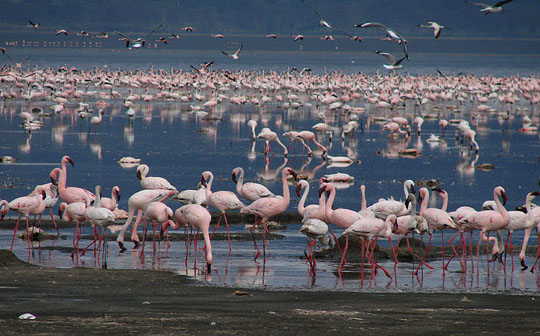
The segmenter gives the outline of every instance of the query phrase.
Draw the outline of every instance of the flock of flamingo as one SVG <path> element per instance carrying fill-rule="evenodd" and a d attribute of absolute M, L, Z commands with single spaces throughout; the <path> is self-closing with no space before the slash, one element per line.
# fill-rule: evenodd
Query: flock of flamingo
<path fill-rule="evenodd" d="M 330 155 L 332 139 L 339 133 L 342 142 L 348 141 L 373 123 L 388 133 L 389 141 L 405 145 L 390 155 L 415 157 L 422 154 L 418 148 L 406 148 L 412 136 L 421 134 L 424 119 L 438 119 L 441 135 L 431 134 L 427 142 L 444 143 L 449 136 L 462 139 L 464 152 L 478 156 L 481 149 L 476 139 L 475 126 L 490 115 L 505 120 L 521 117 L 521 132 L 537 134 L 539 119 L 537 108 L 540 101 L 540 80 L 537 76 L 524 77 L 518 76 L 504 77 L 465 75 L 376 75 L 332 73 L 314 74 L 308 69 L 283 71 L 245 71 L 211 70 L 211 61 L 192 71 L 172 70 L 125 71 L 96 68 L 92 70 L 24 68 L 21 64 L 1 68 L 0 98 L 6 101 L 51 102 L 50 111 L 37 107 L 20 113 L 23 128 L 29 132 L 41 129 L 52 115 L 68 115 L 74 120 L 89 120 L 90 128 L 98 128 L 111 102 L 121 102 L 127 120 L 137 117 L 142 105 L 153 101 L 184 104 L 193 113 L 212 119 L 217 113 L 249 106 L 262 110 L 274 107 L 284 110 L 314 109 L 322 121 L 309 130 L 288 131 L 280 135 L 267 126 L 257 132 L 258 122 L 252 119 L 246 122 L 254 143 L 257 138 L 266 141 L 264 153 L 267 157 L 275 156 L 270 143 L 277 142 L 286 157 L 298 141 L 309 157 L 320 156 L 323 162 L 344 168 L 357 162 L 355 157 Z M 2 220 L 9 210 L 19 214 L 11 244 L 12 250 L 21 218 L 25 218 L 29 254 L 31 250 L 29 215 L 42 215 L 48 208 L 52 221 L 56 224 L 52 209 L 61 198 L 59 217 L 75 223 L 72 258 L 84 255 L 89 247 L 95 244 L 94 250 L 103 251 L 103 267 L 107 266 L 107 230 L 119 232 L 116 239 L 121 251 L 125 251 L 124 235 L 133 223 L 130 240 L 139 248 L 138 225 L 143 222 L 144 236 L 140 255 L 143 259 L 148 221 L 163 237 L 169 230 L 190 227 L 202 232 L 205 242 L 204 250 L 208 271 L 213 263 L 211 237 L 224 221 L 231 248 L 227 212 L 236 210 L 256 217 L 255 223 L 250 227 L 255 249 L 254 261 L 262 254 L 253 231 L 261 229 L 263 261 L 269 244 L 265 239 L 269 219 L 290 209 L 289 183 L 293 183 L 300 200 L 297 211 L 302 217 L 302 231 L 310 240 L 306 261 L 314 272 L 317 266 L 314 251 L 316 244 L 335 246 L 342 253 L 337 273 L 342 273 L 351 234 L 361 238 L 363 258 L 367 258 L 373 271 L 380 269 L 390 278 L 390 273 L 375 261 L 374 252 L 377 239 L 389 239 L 396 264 L 399 240 L 413 232 L 432 236 L 438 230 L 441 234 L 444 271 L 455 258 L 463 270 L 467 270 L 467 252 L 472 259 L 472 233 L 478 230 L 480 237 L 476 250 L 478 256 L 481 243 L 493 243 L 491 260 L 503 260 L 502 254 L 514 248 L 503 243 L 501 232 L 506 229 L 510 246 L 512 231 L 526 230 L 519 259 L 525 270 L 525 250 L 531 231 L 540 224 L 540 208 L 532 203 L 537 191 L 526 194 L 525 211 L 506 211 L 506 194 L 503 186 L 493 186 L 493 202 L 480 212 L 466 205 L 448 212 L 448 192 L 440 189 L 417 188 L 411 179 L 404 183 L 404 202 L 388 198 L 367 206 L 365 186 L 361 186 L 362 204 L 360 211 L 334 207 L 339 183 L 355 178 L 345 174 L 318 177 L 318 204 L 305 205 L 311 184 L 290 167 L 281 166 L 282 194 L 277 196 L 262 184 L 244 181 L 244 170 L 240 166 L 231 171 L 237 192 L 211 189 L 215 177 L 211 171 L 200 172 L 200 189 L 180 191 L 164 177 L 149 176 L 149 167 L 145 164 L 138 165 L 136 174 L 142 189 L 129 197 L 126 219 L 122 226 L 116 224 L 124 215 L 118 208 L 121 187 L 113 186 L 111 198 L 101 197 L 101 186 L 97 185 L 94 192 L 67 184 L 67 165 L 75 163 L 68 155 L 61 158 L 61 168 L 54 168 L 50 173 L 51 183 L 36 186 L 30 195 L 0 202 Z M 79 252 L 80 226 L 87 221 L 94 227 L 94 241 Z M 406 40 L 386 26 L 372 22 L 359 26 L 385 29 L 389 39 L 401 44 L 407 57 Z M 428 207 L 430 192 L 437 192 L 444 201 L 441 208 Z M 430 242 L 423 257 L 408 249 L 419 262 L 416 272 L 422 267 L 432 268 L 425 259 L 430 247 Z M 214 229 L 210 233 L 211 217 L 208 207 L 221 213 Z M 187 203 L 174 211 L 164 203 L 172 198 Z M 345 244 L 341 246 L 330 225 L 344 231 Z M 436 104 L 443 104 L 456 118 L 445 119 Z M 445 262 L 444 245 L 448 242 L 454 254 Z M 395 69 L 403 59 L 396 61 L 388 54 L 380 53 L 391 61 L 390 69 Z M 442 27 L 434 22 L 429 22 L 437 38 Z M 446 229 L 456 231 L 447 242 L 443 236 Z M 125 37 L 127 46 L 144 42 Z M 495 102 L 507 107 L 501 111 L 490 106 Z M 463 113 L 463 106 L 470 106 L 470 120 Z M 444 134 L 449 126 L 455 126 L 455 135 Z M 414 108 L 414 115 L 404 115 L 407 106 Z M 321 26 L 332 27 L 315 11 L 321 20 Z M 237 59 L 242 47 L 235 53 L 225 55 Z M 282 138 L 290 139 L 289 147 L 283 143 Z M 513 109 L 519 103 L 526 108 Z M 540 248 L 536 258 L 534 269 L 540 256 Z M 466 232 L 471 236 L 467 247 Z"/>

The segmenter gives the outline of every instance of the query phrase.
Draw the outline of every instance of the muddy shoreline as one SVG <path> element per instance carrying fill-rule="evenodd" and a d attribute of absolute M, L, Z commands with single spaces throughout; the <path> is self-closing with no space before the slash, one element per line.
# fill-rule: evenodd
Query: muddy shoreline
<path fill-rule="evenodd" d="M 258 335 L 309 334 L 356 334 L 360 332 L 371 334 L 425 334 L 435 332 L 454 334 L 503 333 L 532 334 L 539 312 L 540 296 L 533 295 L 429 293 L 376 293 L 333 291 L 290 291 L 204 286 L 186 277 L 169 272 L 130 270 L 112 270 L 77 268 L 73 269 L 54 269 L 37 267 L 20 261 L 10 251 L 0 250 L 0 327 L 3 335 L 14 334 L 67 335 L 96 333 L 196 335 L 209 334 L 219 335 L 242 334 Z M 36 320 L 19 320 L 18 315 L 30 313 L 36 316 Z"/>

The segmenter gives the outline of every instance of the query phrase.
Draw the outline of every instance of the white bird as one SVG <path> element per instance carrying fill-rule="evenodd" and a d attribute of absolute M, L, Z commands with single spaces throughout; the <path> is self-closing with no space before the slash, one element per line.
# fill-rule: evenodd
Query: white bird
<path fill-rule="evenodd" d="M 228 54 L 227 52 L 223 51 L 221 51 L 223 54 L 227 56 L 233 58 L 231 59 L 238 60 L 239 58 L 239 54 L 243 48 L 243 44 L 241 44 L 241 45 L 237 50 L 236 52 L 232 54 Z"/>
<path fill-rule="evenodd" d="M 363 28 L 380 28 L 386 31 L 386 36 L 385 40 L 395 41 L 396 42 L 402 45 L 404 52 L 405 57 L 408 59 L 408 54 L 406 44 L 407 44 L 407 40 L 406 40 L 399 34 L 394 30 L 387 26 L 377 22 L 368 22 L 366 23 L 354 25 L 354 27 Z"/>
<path fill-rule="evenodd" d="M 473 5 L 482 7 L 484 8 L 479 11 L 486 13 L 484 14 L 487 15 L 491 13 L 496 13 L 504 10 L 503 9 L 502 6 L 507 3 L 514 1 L 512 0 L 506 0 L 500 1 L 493 5 L 490 5 L 482 3 L 473 3 L 466 0 L 463 0 L 467 3 L 469 3 Z"/>
<path fill-rule="evenodd" d="M 418 27 L 425 28 L 433 28 L 434 30 L 434 38 L 438 38 L 440 36 L 442 28 L 443 29 L 451 29 L 446 27 L 445 27 L 434 21 L 430 20 L 426 20 L 426 23 L 428 23 L 428 25 L 421 25 L 423 24 L 418 25 Z"/>
<path fill-rule="evenodd" d="M 392 54 L 384 52 L 376 51 L 374 52 L 384 57 L 388 60 L 389 64 L 383 64 L 384 68 L 388 69 L 389 70 L 394 70 L 401 69 L 404 67 L 400 64 L 405 58 L 406 60 L 406 56 L 396 61 L 395 57 Z"/>

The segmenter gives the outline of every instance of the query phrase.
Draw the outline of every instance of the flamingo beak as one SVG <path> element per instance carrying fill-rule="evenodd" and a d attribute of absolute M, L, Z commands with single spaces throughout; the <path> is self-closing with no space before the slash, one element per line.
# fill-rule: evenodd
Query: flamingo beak
<path fill-rule="evenodd" d="M 74 166 L 74 161 L 70 158 L 68 158 L 68 162 L 72 165 L 73 168 Z"/>
<path fill-rule="evenodd" d="M 289 169 L 290 174 L 291 174 L 296 182 L 298 182 L 298 176 L 296 172 L 291 169 Z"/>
<path fill-rule="evenodd" d="M 407 199 L 405 201 L 405 207 L 408 208 L 411 201 L 409 197 L 407 197 Z"/>
<path fill-rule="evenodd" d="M 436 188 L 432 188 L 432 191 L 442 192 L 442 189 L 438 187 L 434 187 Z"/>
<path fill-rule="evenodd" d="M 298 197 L 302 196 L 301 195 L 301 186 L 302 185 L 298 184 L 295 190 Z"/>
<path fill-rule="evenodd" d="M 61 209 L 59 209 L 58 212 L 58 216 L 59 218 L 63 218 L 63 213 Z"/>
<path fill-rule="evenodd" d="M 508 198 L 505 192 L 502 192 L 503 205 L 505 205 L 508 199 Z"/>
<path fill-rule="evenodd" d="M 236 175 L 234 172 L 232 175 L 232 180 L 236 185 L 237 182 Z"/>
<path fill-rule="evenodd" d="M 141 180 L 142 180 L 141 172 L 138 170 L 137 169 L 137 174 L 136 174 L 138 179 Z"/>
<path fill-rule="evenodd" d="M 58 185 L 57 181 L 54 177 L 50 176 L 51 183 L 56 186 Z"/>
<path fill-rule="evenodd" d="M 44 191 L 42 191 L 42 199 L 45 199 L 46 197 L 46 192 Z"/>
<path fill-rule="evenodd" d="M 321 197 L 324 192 L 325 192 L 326 188 L 325 186 L 324 186 L 320 188 L 318 192 L 319 198 Z"/>
<path fill-rule="evenodd" d="M 120 191 L 116 191 L 117 201 L 118 203 L 120 200 L 121 196 Z"/>
<path fill-rule="evenodd" d="M 207 188 L 207 184 L 205 179 L 204 176 L 201 176 L 201 183 L 203 187 Z"/>
<path fill-rule="evenodd" d="M 410 189 L 410 193 L 416 194 L 414 193 L 416 193 L 416 189 L 414 185 L 412 185 Z"/>

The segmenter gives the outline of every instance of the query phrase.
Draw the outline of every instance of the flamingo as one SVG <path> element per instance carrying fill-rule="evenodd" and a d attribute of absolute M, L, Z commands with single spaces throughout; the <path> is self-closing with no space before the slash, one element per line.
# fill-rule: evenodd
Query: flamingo
<path fill-rule="evenodd" d="M 95 199 L 94 194 L 87 190 L 82 188 L 74 187 L 66 187 L 67 179 L 67 168 L 66 166 L 68 162 L 74 167 L 74 161 L 68 156 L 64 156 L 61 161 L 62 166 L 61 171 L 56 170 L 58 169 L 53 169 L 50 174 L 51 182 L 56 185 L 57 184 L 59 193 L 62 200 L 69 204 L 75 202 L 81 202 L 85 203 L 87 198 L 91 200 Z"/>
<path fill-rule="evenodd" d="M 89 134 L 92 127 L 94 128 L 94 134 L 96 131 L 96 129 L 98 125 L 102 122 L 102 118 L 104 114 L 104 110 L 103 109 L 99 109 L 98 114 L 97 116 L 93 116 L 90 121 L 91 124 L 88 131 Z"/>
<path fill-rule="evenodd" d="M 254 183 L 250 182 L 244 183 L 244 169 L 240 167 L 236 167 L 232 172 L 232 179 L 235 184 L 236 182 L 236 192 L 242 197 L 250 201 L 254 201 L 260 198 L 269 197 L 276 197 L 268 188 L 263 185 L 258 183 Z"/>
<path fill-rule="evenodd" d="M 493 5 L 489 5 L 482 3 L 473 3 L 466 0 L 463 0 L 467 3 L 469 3 L 473 5 L 482 7 L 483 8 L 479 11 L 486 13 L 484 14 L 487 15 L 491 13 L 496 13 L 504 10 L 502 6 L 507 3 L 514 1 L 512 0 L 506 0 L 500 1 Z"/>
<path fill-rule="evenodd" d="M 405 215 L 410 214 L 411 210 L 410 203 L 408 208 L 405 203 L 391 199 L 386 200 L 382 199 L 376 203 L 368 207 L 367 209 L 372 211 L 378 216 L 386 217 L 391 214 L 395 214 L 397 217 Z M 410 180 L 406 180 L 403 185 L 403 189 L 406 199 L 410 193 L 415 193 L 415 185 L 414 181 Z"/>
<path fill-rule="evenodd" d="M 508 224 L 510 220 L 510 216 L 504 206 L 507 200 L 507 197 L 504 189 L 501 185 L 494 188 L 493 195 L 497 208 L 496 210 L 486 210 L 471 214 L 466 220 L 466 223 L 475 229 L 480 230 L 480 239 L 477 248 L 477 256 L 478 254 L 481 241 L 488 241 L 489 237 L 489 232 L 504 229 Z M 494 257 L 490 261 L 495 260 L 499 251 L 498 244 L 495 244 L 493 250 Z M 503 200 L 501 204 L 500 197 Z"/>
<path fill-rule="evenodd" d="M 252 136 L 252 140 L 255 141 L 257 137 L 255 131 L 257 125 L 257 121 L 250 119 L 247 123 L 248 126 L 251 130 Z"/>
<path fill-rule="evenodd" d="M 459 229 L 459 228 L 454 222 L 448 213 L 444 210 L 436 208 L 429 208 L 427 207 L 429 200 L 429 192 L 427 188 L 421 188 L 419 191 L 419 198 L 421 201 L 421 206 L 419 214 L 425 218 L 430 228 L 429 232 L 430 236 L 427 249 L 422 260 L 415 272 L 416 275 L 419 269 L 422 264 L 425 257 L 429 251 L 432 235 L 435 230 L 441 230 L 442 252 L 442 261 L 444 266 L 444 234 L 443 232 L 446 228 Z M 433 190 L 440 191 L 442 194 L 447 192 L 437 188 Z M 447 206 L 442 206 L 445 208 Z"/>
<path fill-rule="evenodd" d="M 425 25 L 421 24 L 417 26 L 423 28 L 433 28 L 434 30 L 434 38 L 439 38 L 439 37 L 441 33 L 442 29 L 450 29 L 432 20 L 426 20 L 425 22 L 429 25 Z"/>
<path fill-rule="evenodd" d="M 286 147 L 280 140 L 276 132 L 271 131 L 269 128 L 263 128 L 259 133 L 256 138 L 261 138 L 265 140 L 266 141 L 266 145 L 265 154 L 266 156 L 271 151 L 270 146 L 270 141 L 275 141 L 283 148 L 285 158 L 288 154 L 288 151 Z"/>
<path fill-rule="evenodd" d="M 323 194 L 319 199 L 319 205 L 311 204 L 313 205 L 304 206 L 306 200 L 310 189 L 309 182 L 305 180 L 299 180 L 296 190 L 297 195 L 300 196 L 301 189 L 305 191 L 301 194 L 301 198 L 298 204 L 298 211 L 299 215 L 303 217 L 302 222 L 303 223 L 310 219 L 317 219 L 326 222 L 325 205 L 325 198 Z M 320 184 L 324 183 L 322 178 Z"/>
<path fill-rule="evenodd" d="M 52 183 L 48 183 L 40 186 L 46 191 L 46 196 L 44 200 L 45 207 L 49 209 L 50 215 L 52 221 L 55 226 L 58 236 L 59 234 L 58 226 L 54 218 L 53 214 L 52 209 L 56 204 L 60 196 L 58 191 L 58 187 Z M 57 174 L 62 170 L 60 168 L 56 168 L 52 170 L 56 172 L 54 173 Z M 27 196 L 34 196 L 35 190 L 30 194 Z M 41 222 L 42 213 L 41 215 L 40 213 L 38 221 Z"/>
<path fill-rule="evenodd" d="M 348 238 L 349 234 L 354 234 L 362 238 L 367 238 L 369 241 L 379 237 L 384 238 L 388 238 L 393 249 L 391 237 L 392 231 L 397 229 L 396 216 L 392 214 L 387 217 L 384 221 L 378 218 L 370 217 L 365 217 L 356 221 L 344 231 L 346 241 L 339 268 L 340 271 L 345 261 L 345 257 L 348 247 Z M 387 277 L 392 278 L 388 272 L 373 259 L 373 251 L 376 245 L 374 241 L 369 256 L 373 271 L 377 267 L 384 271 Z M 362 273 L 362 279 L 363 277 L 363 271 Z"/>
<path fill-rule="evenodd" d="M 114 186 L 112 189 L 111 194 L 111 198 L 107 198 L 101 197 L 101 206 L 110 210 L 113 211 L 117 208 L 119 202 L 121 197 L 120 190 L 119 186 Z"/>
<path fill-rule="evenodd" d="M 174 224 L 172 220 L 174 218 L 174 214 L 171 208 L 159 201 L 155 201 L 148 204 L 145 211 L 144 231 L 142 248 L 139 257 L 144 259 L 144 248 L 146 240 L 147 226 L 147 220 L 152 221 L 153 227 L 153 234 L 154 240 L 153 245 L 153 249 L 155 252 L 155 237 L 157 222 L 162 226 L 169 221 Z"/>
<path fill-rule="evenodd" d="M 112 211 L 108 209 L 101 207 L 101 186 L 96 184 L 95 191 L 96 195 L 94 205 L 90 207 L 90 200 L 88 197 L 86 200 L 86 217 L 92 224 L 100 227 L 100 235 L 99 239 L 98 250 L 102 240 L 103 240 L 103 229 L 105 232 L 104 244 L 103 251 L 103 262 L 102 267 L 107 268 L 108 241 L 107 232 L 107 227 L 115 221 L 115 217 Z"/>
<path fill-rule="evenodd" d="M 146 177 L 149 171 L 149 167 L 146 164 L 142 164 L 137 167 L 137 177 L 140 181 L 142 189 L 157 189 L 172 190 L 178 192 L 176 187 L 172 185 L 169 181 L 164 178 L 160 177 Z"/>
<path fill-rule="evenodd" d="M 29 214 L 38 215 L 42 213 L 45 209 L 45 205 L 44 200 L 46 196 L 46 192 L 42 186 L 38 186 L 35 188 L 35 192 L 33 196 L 25 196 L 17 198 L 8 203 L 7 208 L 16 212 L 19 213 L 18 219 L 15 227 L 11 245 L 10 250 L 13 250 L 14 242 L 17 230 L 20 220 L 21 216 L 26 216 L 26 229 L 27 233 L 28 245 L 29 249 L 31 249 L 31 240 L 29 230 Z"/>
<path fill-rule="evenodd" d="M 78 249 L 80 237 L 80 226 L 86 219 L 86 203 L 76 202 L 69 204 L 62 202 L 59 206 L 58 216 L 67 222 L 75 221 L 76 225 L 74 234 L 73 239 L 73 251 L 71 257 L 76 253 L 78 257 Z"/>
<path fill-rule="evenodd" d="M 243 47 L 243 44 L 241 44 L 241 45 L 233 54 L 229 54 L 224 51 L 222 51 L 220 52 L 227 56 L 235 60 L 238 60 L 239 58 L 238 54 L 242 51 Z"/>
<path fill-rule="evenodd" d="M 324 155 L 327 151 L 327 148 L 323 145 L 317 141 L 315 133 L 305 130 L 306 131 L 301 131 L 297 133 L 296 132 L 296 137 L 301 140 L 302 145 L 308 150 L 308 154 L 309 156 L 313 155 L 313 153 L 311 149 L 306 143 L 306 142 L 310 141 L 314 143 L 316 146 L 322 150 L 322 154 L 320 155 Z"/>
<path fill-rule="evenodd" d="M 162 202 L 171 196 L 175 194 L 175 190 L 165 190 L 157 189 L 155 190 L 144 190 L 134 193 L 128 200 L 128 217 L 121 229 L 119 235 L 118 233 L 117 241 L 121 251 L 125 251 L 124 242 L 124 238 L 125 232 L 130 225 L 136 210 L 137 212 L 137 217 L 132 232 L 131 239 L 134 243 L 136 249 L 139 244 L 139 238 L 137 232 L 138 225 L 142 217 L 142 213 L 151 202 L 159 201 Z"/>
<path fill-rule="evenodd" d="M 190 205 L 185 205 L 177 209 L 174 214 L 177 223 L 172 223 L 168 221 L 162 224 L 162 231 L 165 231 L 170 224 L 173 229 L 177 229 L 181 226 L 188 224 L 197 229 L 197 234 L 194 239 L 195 253 L 197 253 L 197 238 L 199 230 L 202 231 L 205 242 L 205 248 L 207 268 L 208 273 L 210 273 L 213 260 L 211 241 L 210 239 L 209 230 L 211 219 L 211 215 L 207 209 L 197 204 L 188 204 Z M 187 261 L 187 254 L 186 259 Z"/>
<path fill-rule="evenodd" d="M 514 230 L 525 230 L 522 246 L 519 256 L 520 263 L 523 271 L 529 267 L 525 263 L 525 253 L 530 233 L 536 225 L 535 215 L 531 204 L 534 198 L 540 195 L 538 191 L 527 193 L 526 198 L 525 207 L 527 212 L 519 211 L 507 211 L 510 218 L 508 225 L 504 229 L 508 231 L 508 234 L 505 245 L 505 250 L 507 250 L 508 241 L 510 241 L 510 253 L 512 257 L 512 272 L 513 270 L 513 256 L 512 235 Z M 492 210 L 496 210 L 496 205 L 491 209 Z"/>
<path fill-rule="evenodd" d="M 206 187 L 206 198 L 209 205 L 217 209 L 221 213 L 215 228 L 212 234 L 212 236 L 219 226 L 222 218 L 224 218 L 226 226 L 227 234 L 229 245 L 229 252 L 231 252 L 231 246 L 229 228 L 226 211 L 231 210 L 236 210 L 241 208 L 245 206 L 238 198 L 235 193 L 228 191 L 220 191 L 214 192 L 211 190 L 214 178 L 213 172 L 208 171 L 204 171 L 201 175 L 201 182 L 204 187 Z"/>
<path fill-rule="evenodd" d="M 383 64 L 383 67 L 388 70 L 395 70 L 402 69 L 403 67 L 402 62 L 407 58 L 404 55 L 401 59 L 397 60 L 395 58 L 392 54 L 386 52 L 376 51 L 375 52 L 375 53 L 382 56 L 386 58 L 389 64 Z"/>
<path fill-rule="evenodd" d="M 264 234 L 267 229 L 266 225 L 270 216 L 271 217 L 280 214 L 287 210 L 290 200 L 290 194 L 287 180 L 287 176 L 291 175 L 297 181 L 297 175 L 295 171 L 288 167 L 282 169 L 282 180 L 283 196 L 282 198 L 274 197 L 261 198 L 253 202 L 249 205 L 241 208 L 240 212 L 247 213 L 261 217 L 260 221 L 263 225 L 263 231 L 262 235 L 263 241 L 264 262 L 266 261 L 265 254 L 265 236 Z M 256 223 L 251 227 L 250 231 L 252 235 L 257 252 L 254 258 L 255 261 L 260 254 L 260 251 L 253 235 L 253 231 L 256 225 Z"/>

